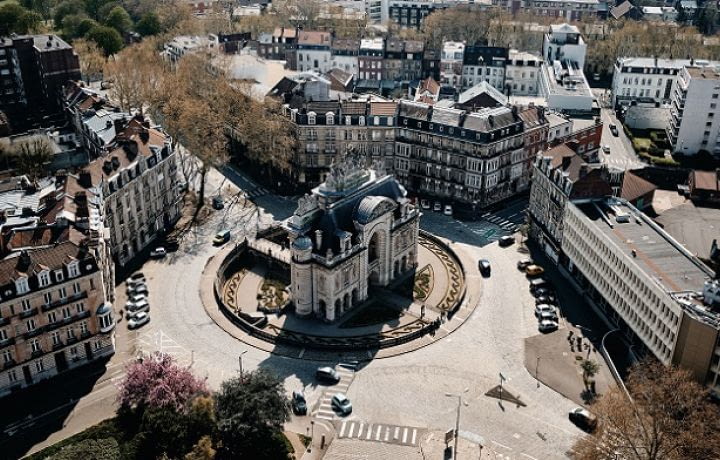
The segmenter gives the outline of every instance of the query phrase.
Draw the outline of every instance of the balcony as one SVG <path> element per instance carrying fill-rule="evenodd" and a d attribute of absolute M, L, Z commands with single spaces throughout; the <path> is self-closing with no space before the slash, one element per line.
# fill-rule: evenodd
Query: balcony
<path fill-rule="evenodd" d="M 74 336 L 70 337 L 69 336 L 66 340 L 66 344 L 68 345 L 76 343 L 79 340 L 78 337 Z"/>
<path fill-rule="evenodd" d="M 3 348 L 7 346 L 14 345 L 15 343 L 15 337 L 10 337 L 6 339 L 1 341 L 0 342 L 0 348 Z"/>
<path fill-rule="evenodd" d="M 0 317 L 0 326 L 4 326 L 9 324 L 10 322 L 10 318 L 6 317 Z"/>
<path fill-rule="evenodd" d="M 44 328 L 42 326 L 31 331 L 29 331 L 23 334 L 23 338 L 26 340 L 37 336 L 41 334 L 42 334 Z"/>
<path fill-rule="evenodd" d="M 43 355 L 46 352 L 41 348 L 38 349 L 31 352 L 31 358 L 35 358 Z"/>
<path fill-rule="evenodd" d="M 3 370 L 9 369 L 17 364 L 15 360 L 14 359 L 10 359 L 3 364 Z"/>
<path fill-rule="evenodd" d="M 38 313 L 38 309 L 36 308 L 32 308 L 32 309 L 24 311 L 22 311 L 19 315 L 20 318 L 25 319 L 23 318 L 28 318 L 37 314 Z"/>
<path fill-rule="evenodd" d="M 61 341 L 57 341 L 59 342 L 53 344 L 52 347 L 53 350 L 57 350 L 62 348 L 66 345 Z"/>
<path fill-rule="evenodd" d="M 57 308 L 79 300 L 85 299 L 89 296 L 86 290 L 81 292 L 67 297 L 66 298 L 57 300 L 50 303 L 42 306 L 42 311 L 45 312 L 50 311 Z"/>

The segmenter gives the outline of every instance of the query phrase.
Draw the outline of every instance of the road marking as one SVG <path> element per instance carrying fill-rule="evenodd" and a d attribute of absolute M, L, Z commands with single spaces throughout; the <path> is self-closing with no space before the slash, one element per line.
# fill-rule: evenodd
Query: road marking
<path fill-rule="evenodd" d="M 384 438 L 385 442 L 388 442 L 390 433 L 390 427 L 386 427 L 385 437 Z"/>
<path fill-rule="evenodd" d="M 415 445 L 416 441 L 417 429 L 414 428 L 412 434 L 411 444 Z"/>
<path fill-rule="evenodd" d="M 405 444 L 407 442 L 408 428 L 404 428 L 403 433 L 402 443 Z"/>
<path fill-rule="evenodd" d="M 522 453 L 520 454 L 532 460 L 539 460 L 537 459 L 536 458 L 524 453 Z"/>
<path fill-rule="evenodd" d="M 400 427 L 395 427 L 394 436 L 393 434 L 393 439 L 396 440 L 398 439 Z"/>
<path fill-rule="evenodd" d="M 510 447 L 500 443 L 493 440 L 492 443 L 500 447 L 510 450 L 513 450 Z"/>
<path fill-rule="evenodd" d="M 353 437 L 354 430 L 355 426 L 355 424 L 353 421 L 350 426 L 350 429 L 348 433 L 348 437 L 351 438 Z"/>
<path fill-rule="evenodd" d="M 347 422 L 343 422 L 341 426 L 341 430 L 339 436 L 340 437 L 342 438 L 344 435 L 346 428 Z"/>
<path fill-rule="evenodd" d="M 369 440 L 371 439 L 372 431 L 372 424 L 369 424 L 365 440 Z"/>
<path fill-rule="evenodd" d="M 380 435 L 382 427 L 383 426 L 379 425 L 377 427 L 375 439 L 376 441 L 380 441 Z"/>
<path fill-rule="evenodd" d="M 359 428 L 357 435 L 359 439 L 362 435 L 364 426 L 364 422 L 361 422 Z"/>
<path fill-rule="evenodd" d="M 299 353 L 298 358 L 302 359 L 305 353 L 305 347 L 304 349 L 303 347 Z"/>

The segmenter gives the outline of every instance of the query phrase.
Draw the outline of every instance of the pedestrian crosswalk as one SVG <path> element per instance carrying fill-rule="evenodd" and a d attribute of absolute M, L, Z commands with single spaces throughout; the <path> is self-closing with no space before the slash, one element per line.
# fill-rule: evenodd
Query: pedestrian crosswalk
<path fill-rule="evenodd" d="M 340 381 L 323 392 L 318 405 L 313 412 L 313 417 L 319 419 L 332 420 L 337 416 L 331 405 L 332 396 L 337 393 L 342 393 L 346 394 L 352 382 L 357 364 L 355 363 L 341 363 L 335 368 L 340 377 Z"/>
<path fill-rule="evenodd" d="M 421 439 L 423 433 L 423 429 L 414 427 L 367 423 L 360 421 L 344 421 L 339 424 L 337 432 L 339 438 L 347 438 L 378 442 L 390 443 L 411 446 L 417 446 Z"/>
<path fill-rule="evenodd" d="M 268 190 L 263 187 L 257 187 L 253 188 L 245 192 L 246 196 L 250 199 L 257 198 L 263 196 L 264 196 L 270 193 Z"/>

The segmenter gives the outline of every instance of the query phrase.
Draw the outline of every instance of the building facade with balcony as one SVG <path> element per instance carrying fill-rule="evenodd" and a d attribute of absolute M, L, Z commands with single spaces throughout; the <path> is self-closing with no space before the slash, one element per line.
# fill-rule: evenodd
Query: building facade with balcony
<path fill-rule="evenodd" d="M 403 187 L 390 175 L 386 173 L 384 165 L 379 161 L 367 168 L 365 156 L 350 152 L 332 166 L 324 182 L 298 201 L 298 208 L 285 224 L 290 236 L 292 257 L 291 266 L 291 285 L 296 315 L 313 316 L 327 322 L 333 322 L 343 314 L 366 300 L 373 290 L 383 286 L 415 269 L 418 254 L 419 212 L 410 202 Z"/>
<path fill-rule="evenodd" d="M 720 102 L 720 72 L 714 67 L 684 67 L 678 75 L 678 80 L 671 97 L 670 119 L 666 131 L 674 152 L 681 153 L 685 155 L 694 155 L 701 151 L 706 151 L 714 155 L 720 155 L 720 110 L 718 106 Z"/>
<path fill-rule="evenodd" d="M 115 350 L 114 321 L 110 294 L 106 289 L 114 283 L 104 279 L 102 244 L 94 247 L 85 239 L 79 245 L 70 241 L 15 253 L 0 262 L 0 364 L 0 395 L 4 395 L 65 371 L 113 354 Z"/>

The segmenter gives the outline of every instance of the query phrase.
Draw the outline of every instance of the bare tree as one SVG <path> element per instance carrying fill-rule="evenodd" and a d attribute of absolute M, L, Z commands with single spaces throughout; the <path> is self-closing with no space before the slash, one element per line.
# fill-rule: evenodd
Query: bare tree
<path fill-rule="evenodd" d="M 655 361 L 646 361 L 637 365 L 631 370 L 626 387 L 634 400 L 630 401 L 619 388 L 614 388 L 601 397 L 592 408 L 599 421 L 596 431 L 578 441 L 573 448 L 571 457 L 582 460 L 608 460 L 620 458 L 630 460 L 662 460 L 713 459 L 720 458 L 720 410 L 710 401 L 707 389 L 694 381 L 688 371 L 673 367 L 666 367 Z"/>
<path fill-rule="evenodd" d="M 98 77 L 102 77 L 103 70 L 105 63 L 105 58 L 102 52 L 95 42 L 80 38 L 73 41 L 73 48 L 79 57 L 81 73 L 82 75 L 88 83 L 93 79 L 97 79 Z"/>
<path fill-rule="evenodd" d="M 20 142 L 14 149 L 14 160 L 17 170 L 22 174 L 27 175 L 32 182 L 43 176 L 47 168 L 48 164 L 52 161 L 53 155 L 52 149 L 47 140 L 41 137 L 36 138 Z"/>

